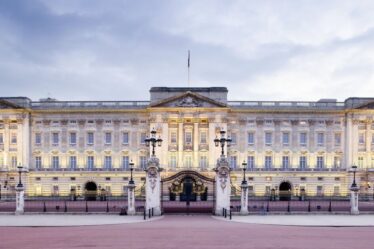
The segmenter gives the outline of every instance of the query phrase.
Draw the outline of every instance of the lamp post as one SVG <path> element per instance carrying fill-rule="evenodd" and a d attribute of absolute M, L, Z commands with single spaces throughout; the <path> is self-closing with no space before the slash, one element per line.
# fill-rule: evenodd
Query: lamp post
<path fill-rule="evenodd" d="M 243 179 L 241 185 L 241 207 L 240 214 L 243 215 L 248 215 L 249 211 L 248 210 L 248 186 L 245 173 L 246 171 L 247 162 L 243 161 L 242 166 L 243 166 L 242 171 L 243 169 Z"/>
<path fill-rule="evenodd" d="M 155 147 L 157 146 L 161 147 L 162 141 L 163 141 L 160 136 L 157 139 L 156 136 L 157 131 L 153 128 L 151 132 L 150 137 L 147 137 L 145 140 L 146 146 L 152 146 L 152 156 L 155 156 Z"/>
<path fill-rule="evenodd" d="M 20 164 L 16 167 L 18 168 L 19 178 L 19 182 L 15 189 L 16 191 L 16 207 L 15 214 L 18 215 L 23 214 L 24 212 L 24 185 L 23 187 L 21 176 L 22 178 L 22 171 L 23 167 Z"/>
<path fill-rule="evenodd" d="M 132 159 L 129 165 L 130 165 L 130 179 L 129 184 L 134 184 L 133 176 L 134 164 L 132 161 Z"/>
<path fill-rule="evenodd" d="M 359 188 L 356 183 L 356 175 L 357 167 L 358 166 L 354 165 L 351 168 L 352 173 L 353 171 L 353 181 L 350 188 L 351 192 L 350 200 L 351 208 L 351 214 L 355 215 L 359 214 L 358 203 L 358 194 Z"/>
<path fill-rule="evenodd" d="M 230 147 L 230 145 L 232 141 L 233 140 L 229 137 L 225 138 L 226 131 L 222 130 L 220 132 L 220 138 L 216 137 L 214 140 L 215 146 L 217 147 L 221 146 L 221 157 L 224 157 L 224 147 L 226 143 L 228 147 L 229 145 Z"/>
<path fill-rule="evenodd" d="M 134 163 L 131 160 L 130 165 L 130 178 L 128 186 L 128 207 L 127 214 L 130 215 L 134 215 L 136 214 L 135 207 L 135 191 L 134 191 L 136 186 L 134 181 L 133 178 Z"/>

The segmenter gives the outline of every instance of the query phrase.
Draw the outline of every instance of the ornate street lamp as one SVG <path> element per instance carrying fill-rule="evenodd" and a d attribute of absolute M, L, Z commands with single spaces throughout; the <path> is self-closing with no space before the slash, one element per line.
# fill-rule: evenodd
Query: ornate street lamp
<path fill-rule="evenodd" d="M 153 128 L 151 132 L 151 135 L 145 139 L 145 142 L 146 146 L 152 146 L 152 156 L 155 156 L 155 149 L 156 145 L 160 147 L 161 147 L 163 141 L 160 136 L 157 139 L 156 136 L 157 131 Z"/>
<path fill-rule="evenodd" d="M 247 163 L 244 161 L 243 160 L 242 167 L 243 165 L 242 171 L 243 169 L 243 178 L 242 185 L 243 185 L 247 184 L 246 175 L 245 174 L 247 166 Z"/>
<path fill-rule="evenodd" d="M 357 188 L 356 179 L 355 180 L 356 176 L 357 166 L 355 165 L 352 166 L 353 178 L 353 182 L 351 186 L 351 189 L 353 189 Z"/>
<path fill-rule="evenodd" d="M 18 168 L 19 178 L 19 182 L 17 186 L 17 187 L 22 188 L 23 186 L 21 179 L 21 176 L 23 167 L 22 167 L 20 163 L 17 167 Z"/>
<path fill-rule="evenodd" d="M 226 131 L 222 130 L 221 129 L 220 134 L 221 138 L 216 137 L 214 140 L 215 146 L 217 147 L 221 146 L 221 157 L 224 157 L 224 147 L 226 143 L 228 147 L 229 145 L 230 147 L 230 145 L 232 141 L 233 140 L 229 137 L 226 138 L 225 135 Z"/>
<path fill-rule="evenodd" d="M 133 176 L 134 164 L 132 161 L 132 159 L 129 165 L 130 165 L 130 179 L 129 184 L 134 184 Z"/>

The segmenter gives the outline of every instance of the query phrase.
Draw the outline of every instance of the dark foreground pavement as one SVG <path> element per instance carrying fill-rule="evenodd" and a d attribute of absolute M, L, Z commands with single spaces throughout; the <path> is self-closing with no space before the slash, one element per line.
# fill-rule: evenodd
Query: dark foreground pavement
<path fill-rule="evenodd" d="M 194 216 L 167 216 L 162 219 L 151 222 L 116 225 L 70 227 L 26 227 L 22 228 L 10 227 L 0 227 L 0 249 L 35 249 L 78 248 L 129 249 L 152 248 L 156 249 L 197 248 L 211 248 L 218 249 L 222 248 L 235 249 L 253 248 L 260 249 L 280 248 L 323 249 L 340 249 L 351 248 L 370 249 L 374 248 L 374 227 L 307 227 L 285 226 L 257 225 L 223 221 L 217 220 L 209 216 L 198 215 Z"/>

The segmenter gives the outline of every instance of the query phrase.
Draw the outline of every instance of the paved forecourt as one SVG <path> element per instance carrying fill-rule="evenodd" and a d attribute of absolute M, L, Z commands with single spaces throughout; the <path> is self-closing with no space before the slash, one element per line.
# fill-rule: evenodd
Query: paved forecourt
<path fill-rule="evenodd" d="M 238 216 L 232 216 L 232 220 L 226 219 L 222 217 L 213 217 L 220 220 L 254 224 L 271 225 L 298 226 L 311 226 L 342 227 L 346 226 L 351 227 L 370 226 L 374 226 L 374 215 L 315 215 L 311 214 L 309 215 L 260 215 Z"/>
<path fill-rule="evenodd" d="M 148 222 L 126 224 L 95 226 L 51 227 L 0 227 L 0 248 L 13 249 L 60 249 L 75 248 L 118 249 L 122 248 L 137 249 L 151 248 L 156 249 L 182 249 L 186 248 L 191 249 L 244 249 L 265 249 L 285 248 L 292 249 L 296 248 L 311 249 L 319 248 L 328 249 L 349 249 L 353 248 L 368 249 L 373 249 L 373 240 L 374 228 L 370 227 L 322 227 L 282 226 L 262 225 L 234 222 L 227 222 L 215 219 L 210 216 L 198 215 L 179 215 L 177 216 L 166 216 L 161 219 Z"/>
<path fill-rule="evenodd" d="M 37 215 L 26 215 L 0 215 L 0 227 L 52 227 L 75 226 L 104 225 L 111 225 L 142 222 L 159 219 L 163 217 L 152 217 L 152 219 L 143 220 L 143 216 L 130 216 L 108 215 L 99 215 L 95 214 L 91 215 L 71 215 L 67 214 L 55 215 L 51 214 Z"/>

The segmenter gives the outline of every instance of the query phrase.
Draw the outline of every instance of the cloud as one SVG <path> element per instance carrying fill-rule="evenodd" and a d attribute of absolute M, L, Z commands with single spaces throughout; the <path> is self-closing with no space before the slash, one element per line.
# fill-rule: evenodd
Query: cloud
<path fill-rule="evenodd" d="M 336 98 L 343 100 L 350 96 L 367 96 L 374 91 L 373 77 L 374 49 L 371 45 L 374 41 L 374 3 L 370 1 L 226 1 L 110 1 L 88 0 L 66 1 L 0 1 L 0 57 L 0 83 L 3 95 L 24 95 L 35 99 L 46 97 L 48 93 L 61 100 L 105 100 L 145 100 L 149 98 L 148 91 L 151 86 L 187 86 L 187 50 L 191 49 L 191 86 L 228 86 L 231 100 L 317 100 L 321 98 Z"/>

